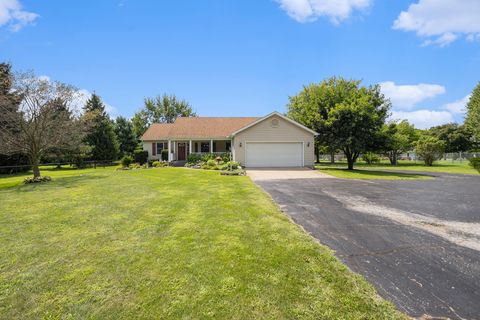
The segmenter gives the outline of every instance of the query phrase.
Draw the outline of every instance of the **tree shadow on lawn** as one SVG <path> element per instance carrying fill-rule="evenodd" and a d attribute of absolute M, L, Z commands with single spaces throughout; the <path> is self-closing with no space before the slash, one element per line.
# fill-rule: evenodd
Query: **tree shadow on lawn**
<path fill-rule="evenodd" d="M 375 170 L 359 169 L 349 170 L 345 168 L 338 168 L 330 167 L 328 168 L 319 168 L 319 171 L 323 171 L 328 174 L 329 172 L 336 177 L 340 178 L 353 179 L 375 179 L 382 180 L 380 179 L 391 180 L 405 180 L 428 179 L 433 179 L 432 175 L 390 171 Z"/>
<path fill-rule="evenodd" d="M 3 186 L 0 185 L 0 192 L 3 191 L 30 192 L 41 190 L 47 188 L 71 188 L 77 186 L 79 183 L 107 178 L 107 175 L 103 175 L 81 174 L 82 175 L 69 176 L 57 177 L 53 177 L 52 181 L 39 183 L 24 184 L 21 181 L 17 182 L 12 182 L 12 184 L 8 184 Z"/>

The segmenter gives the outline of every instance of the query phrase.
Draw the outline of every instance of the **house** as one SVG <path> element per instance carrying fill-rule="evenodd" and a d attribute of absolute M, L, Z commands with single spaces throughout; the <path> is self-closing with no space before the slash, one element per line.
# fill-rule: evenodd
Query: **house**
<path fill-rule="evenodd" d="M 277 112 L 274 112 L 264 117 L 178 117 L 175 122 L 170 124 L 152 124 L 141 138 L 144 150 L 148 151 L 149 159 L 161 159 L 161 150 L 168 149 L 168 161 L 185 161 L 189 154 L 223 153 L 231 152 L 233 160 L 246 167 L 295 167 L 314 166 L 314 137 L 317 133 Z"/>

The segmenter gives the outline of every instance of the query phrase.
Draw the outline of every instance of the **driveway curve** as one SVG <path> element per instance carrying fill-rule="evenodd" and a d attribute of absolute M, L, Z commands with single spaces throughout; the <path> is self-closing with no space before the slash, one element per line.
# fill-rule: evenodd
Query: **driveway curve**
<path fill-rule="evenodd" d="M 452 319 L 480 319 L 480 176 L 437 174 L 434 180 L 391 181 L 387 180 L 349 180 L 325 177 L 312 170 L 308 173 L 286 173 L 282 170 L 272 170 L 267 174 L 248 173 L 252 180 L 269 193 L 287 215 L 322 243 L 333 249 L 338 257 L 354 271 L 361 274 L 375 286 L 380 295 L 396 304 L 400 310 L 413 317 L 444 317 Z"/>

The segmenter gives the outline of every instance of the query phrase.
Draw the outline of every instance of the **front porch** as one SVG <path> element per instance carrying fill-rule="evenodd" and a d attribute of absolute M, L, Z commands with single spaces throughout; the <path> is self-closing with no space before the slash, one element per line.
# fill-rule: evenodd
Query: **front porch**
<path fill-rule="evenodd" d="M 161 159 L 162 150 L 168 150 L 168 162 L 177 161 L 186 161 L 189 154 L 196 154 L 200 155 L 207 154 L 216 154 L 220 155 L 231 151 L 231 140 L 219 140 L 212 139 L 208 140 L 171 140 L 152 142 L 152 151 L 150 154 L 152 159 Z"/>

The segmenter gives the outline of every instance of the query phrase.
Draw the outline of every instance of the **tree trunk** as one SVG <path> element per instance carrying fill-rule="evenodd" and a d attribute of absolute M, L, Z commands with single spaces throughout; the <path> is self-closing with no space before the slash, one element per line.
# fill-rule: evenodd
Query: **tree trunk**
<path fill-rule="evenodd" d="M 315 148 L 316 162 L 319 163 L 320 163 L 320 152 L 319 148 Z"/>
<path fill-rule="evenodd" d="M 37 178 L 41 176 L 40 173 L 38 162 L 39 161 L 35 161 L 32 163 L 32 167 L 33 173 L 34 178 Z"/>
<path fill-rule="evenodd" d="M 333 164 L 335 163 L 335 153 L 336 152 L 332 151 L 330 153 L 330 163 Z"/>
<path fill-rule="evenodd" d="M 352 156 L 350 154 L 348 157 L 347 155 L 348 169 L 349 170 L 353 170 L 354 166 L 354 161 Z"/>

